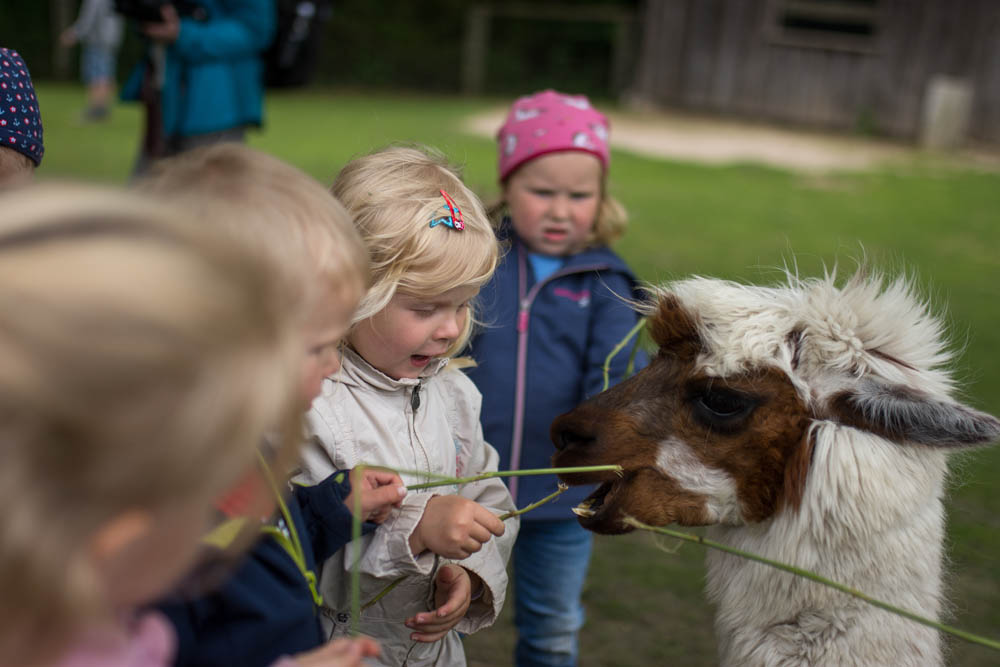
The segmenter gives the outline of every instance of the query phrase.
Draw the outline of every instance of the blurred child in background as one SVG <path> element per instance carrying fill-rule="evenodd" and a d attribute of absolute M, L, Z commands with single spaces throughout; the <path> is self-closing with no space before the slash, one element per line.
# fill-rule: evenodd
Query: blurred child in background
<path fill-rule="evenodd" d="M 35 169 L 41 162 L 44 152 L 42 122 L 38 102 L 27 65 L 16 50 L 0 47 L 0 148 L 0 189 L 24 184 L 31 180 Z"/>
<path fill-rule="evenodd" d="M 65 48 L 81 43 L 80 61 L 81 77 L 87 88 L 87 107 L 80 118 L 86 122 L 104 121 L 109 115 L 109 107 L 114 90 L 117 52 L 123 37 L 123 18 L 115 12 L 113 0 L 83 0 L 76 21 L 61 33 L 60 42 Z"/>
<path fill-rule="evenodd" d="M 27 189 L 3 195 L 0 231 L 0 501 L 5 509 L 0 524 L 0 651 L 4 664 L 23 666 L 168 665 L 173 651 L 173 634 L 161 614 L 136 611 L 169 588 L 192 563 L 200 538 L 209 527 L 213 501 L 255 464 L 255 445 L 267 430 L 290 431 L 295 411 L 302 338 L 288 294 L 271 277 L 270 265 L 217 236 L 178 221 L 178 215 L 162 203 L 153 204 L 116 191 L 66 188 Z"/>
<path fill-rule="evenodd" d="M 194 150 L 156 164 L 139 188 L 158 197 L 181 200 L 198 224 L 217 227 L 238 242 L 270 257 L 303 306 L 306 344 L 302 352 L 303 369 L 299 389 L 300 410 L 305 411 L 319 392 L 321 381 L 340 370 L 340 343 L 369 281 L 367 253 L 347 212 L 327 190 L 305 173 L 276 158 L 232 142 Z M 295 486 L 286 500 L 276 495 L 260 528 L 261 538 L 248 557 L 218 589 L 191 600 L 176 598 L 160 605 L 178 629 L 180 638 L 177 665 L 190 667 L 227 664 L 265 667 L 281 656 L 294 656 L 299 665 L 347 665 L 349 656 L 374 655 L 373 642 L 345 640 L 314 651 L 325 642 L 318 615 L 317 565 L 350 541 L 354 495 L 360 494 L 361 520 L 380 521 L 400 502 L 405 490 L 398 475 L 374 469 L 359 471 L 332 471 L 314 486 Z M 290 470 L 269 468 L 246 481 L 267 490 L 272 480 L 284 490 Z"/>
<path fill-rule="evenodd" d="M 373 283 L 352 320 L 340 376 L 325 383 L 308 416 L 313 435 L 304 452 L 304 480 L 319 481 L 333 470 L 349 468 L 361 462 L 413 471 L 402 476 L 409 483 L 429 481 L 436 475 L 459 476 L 497 469 L 497 452 L 483 439 L 479 419 L 480 395 L 452 357 L 465 346 L 473 321 L 472 302 L 497 265 L 498 245 L 481 203 L 440 156 L 416 148 L 392 147 L 352 161 L 338 175 L 331 189 L 352 215 L 371 256 Z M 360 546 L 361 604 L 360 630 L 380 641 L 382 665 L 465 665 L 465 655 L 458 632 L 471 633 L 493 623 L 502 608 L 507 582 L 505 567 L 518 525 L 517 516 L 503 523 L 497 516 L 515 508 L 504 484 L 495 479 L 454 487 L 439 487 L 411 493 Z M 350 572 L 356 561 L 352 542 L 325 563 L 321 579 L 325 626 L 336 637 L 347 635 L 351 627 Z"/>
<path fill-rule="evenodd" d="M 472 341 L 471 352 L 478 365 L 468 373 L 483 395 L 482 422 L 486 439 L 499 449 L 501 470 L 549 467 L 553 449 L 548 428 L 553 419 L 603 389 L 603 362 L 614 346 L 625 337 L 638 319 L 626 300 L 637 297 L 634 273 L 608 246 L 626 230 L 626 211 L 606 192 L 609 157 L 607 119 L 583 97 L 546 91 L 515 100 L 498 135 L 498 166 L 503 199 L 493 210 L 501 238 L 510 248 L 482 295 L 484 328 Z M 591 554 L 592 535 L 579 526 L 570 510 L 592 490 L 580 486 L 524 516 L 513 556 L 517 665 L 576 665 L 577 636 L 584 620 L 581 594 Z M 557 490 L 555 476 L 511 477 L 509 484 L 515 502 L 536 500 Z M 609 371 L 612 383 L 623 379 L 628 353 L 615 357 Z"/>

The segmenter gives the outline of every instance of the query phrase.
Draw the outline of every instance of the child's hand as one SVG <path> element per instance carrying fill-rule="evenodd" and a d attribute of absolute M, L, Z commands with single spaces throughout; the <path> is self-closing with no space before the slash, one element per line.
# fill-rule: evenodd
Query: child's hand
<path fill-rule="evenodd" d="M 489 510 L 470 499 L 455 495 L 433 496 L 427 503 L 423 515 L 409 538 L 410 547 L 413 554 L 418 555 L 427 549 L 438 555 L 458 560 L 463 559 L 480 550 L 483 544 L 493 536 L 502 536 L 505 530 L 503 522 Z"/>
<path fill-rule="evenodd" d="M 372 639 L 364 636 L 353 639 L 339 639 L 324 645 L 316 649 L 294 656 L 294 660 L 298 667 L 360 667 L 364 664 L 361 658 L 378 656 L 380 651 L 378 644 Z"/>
<path fill-rule="evenodd" d="M 155 23 L 144 23 L 141 29 L 146 36 L 155 41 L 165 44 L 170 44 L 177 40 L 181 27 L 179 15 L 172 4 L 168 3 L 160 6 L 161 22 Z"/>
<path fill-rule="evenodd" d="M 415 631 L 409 636 L 412 640 L 422 642 L 434 642 L 445 636 L 464 616 L 470 605 L 472 589 L 472 580 L 469 572 L 458 565 L 448 564 L 440 568 L 435 579 L 435 603 L 438 607 L 431 611 L 417 614 L 406 621 L 407 626 Z"/>
<path fill-rule="evenodd" d="M 386 519 L 393 506 L 398 507 L 406 493 L 406 489 L 400 477 L 394 473 L 376 468 L 353 468 L 350 473 L 351 492 L 344 501 L 351 512 L 355 512 L 355 493 L 360 494 L 360 520 L 380 523 Z"/>

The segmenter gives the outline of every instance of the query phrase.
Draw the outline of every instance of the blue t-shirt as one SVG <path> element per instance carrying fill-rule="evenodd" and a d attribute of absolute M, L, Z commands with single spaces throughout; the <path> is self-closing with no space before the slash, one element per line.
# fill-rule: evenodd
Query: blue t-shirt
<path fill-rule="evenodd" d="M 559 256 L 555 257 L 537 253 L 529 252 L 528 257 L 534 274 L 535 282 L 539 282 L 545 279 L 562 267 L 566 258 Z"/>

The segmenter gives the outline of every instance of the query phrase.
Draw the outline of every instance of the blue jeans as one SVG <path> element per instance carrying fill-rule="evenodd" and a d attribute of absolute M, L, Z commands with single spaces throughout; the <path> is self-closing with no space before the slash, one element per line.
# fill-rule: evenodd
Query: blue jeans
<path fill-rule="evenodd" d="M 514 660 L 518 667 L 551 666 L 572 666 L 577 664 L 577 635 L 584 622 L 584 610 L 580 599 L 590 559 L 593 537 L 574 520 L 523 521 L 513 550 L 515 606 L 515 624 L 518 634 Z"/>

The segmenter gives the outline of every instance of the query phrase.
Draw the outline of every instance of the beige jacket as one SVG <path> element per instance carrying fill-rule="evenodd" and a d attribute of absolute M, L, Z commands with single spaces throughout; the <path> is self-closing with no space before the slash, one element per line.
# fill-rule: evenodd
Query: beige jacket
<path fill-rule="evenodd" d="M 360 540 L 361 604 L 365 604 L 398 578 L 408 575 L 400 584 L 373 606 L 361 612 L 360 631 L 380 641 L 382 656 L 374 665 L 465 665 L 459 632 L 468 634 L 493 624 L 502 609 L 507 585 L 506 565 L 520 524 L 517 517 L 505 521 L 505 534 L 484 544 L 480 551 L 461 561 L 450 561 L 427 552 L 414 558 L 407 543 L 432 494 L 456 493 L 474 500 L 499 515 L 515 508 L 503 481 L 494 479 L 463 485 L 411 491 L 383 524 Z M 362 463 L 459 477 L 497 469 L 499 455 L 483 438 L 479 421 L 481 395 L 464 373 L 447 367 L 446 359 L 431 364 L 418 379 L 394 380 L 375 369 L 353 351 L 346 350 L 340 375 L 326 380 L 308 415 L 312 435 L 303 453 L 303 470 L 297 481 L 316 484 L 335 470 L 351 469 Z M 472 602 L 465 617 L 444 639 L 433 643 L 413 642 L 404 621 L 418 612 L 433 609 L 433 580 L 438 569 L 449 561 L 476 573 L 486 585 L 482 596 Z M 346 546 L 323 564 L 319 587 L 324 598 L 323 623 L 332 638 L 346 635 L 350 630 L 350 574 L 354 559 L 354 543 Z M 407 485 L 431 480 L 424 475 L 402 475 Z M 420 405 L 412 397 L 417 391 Z"/>

